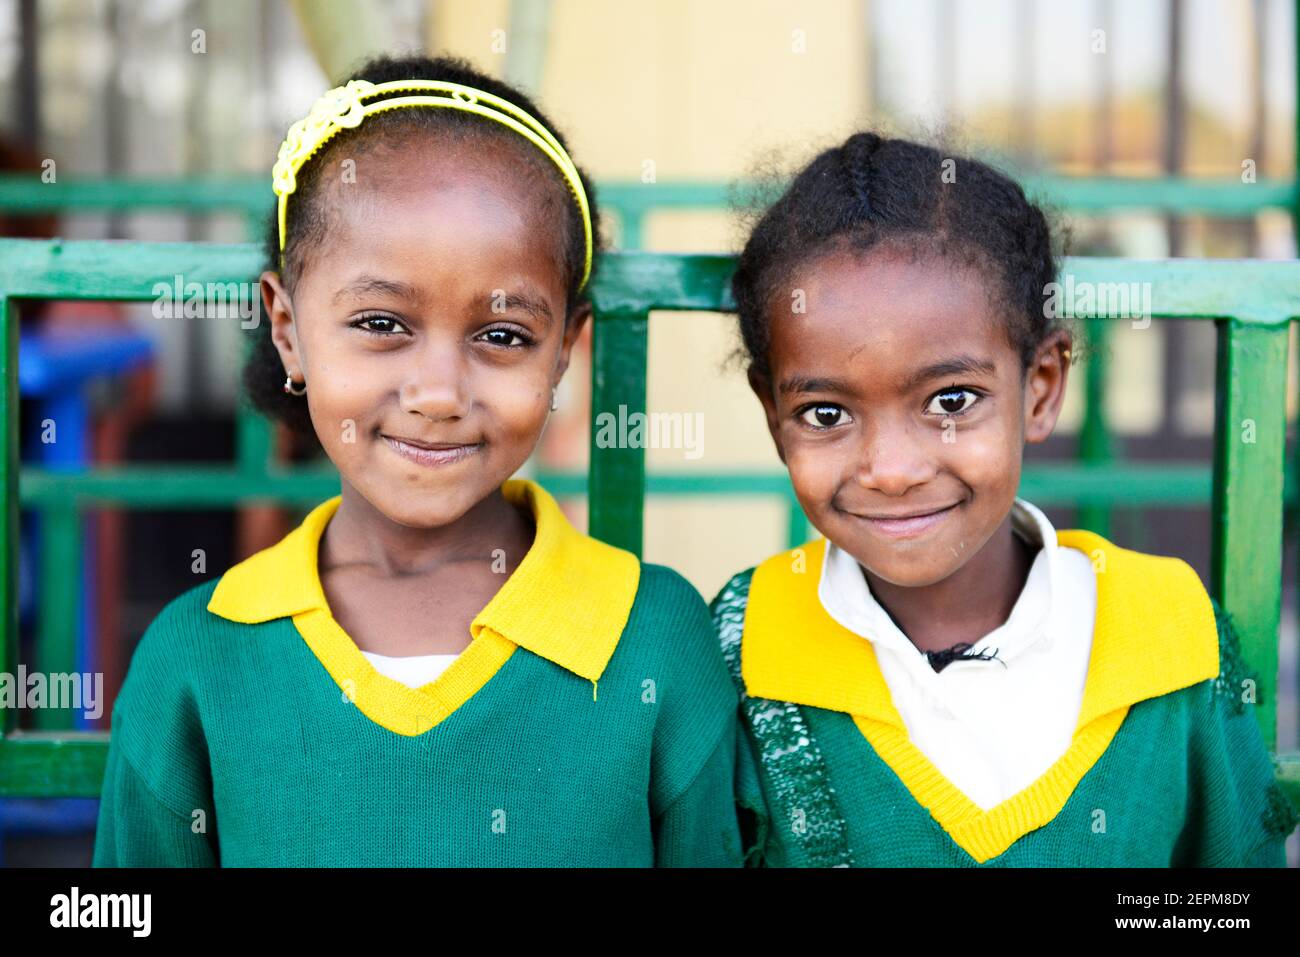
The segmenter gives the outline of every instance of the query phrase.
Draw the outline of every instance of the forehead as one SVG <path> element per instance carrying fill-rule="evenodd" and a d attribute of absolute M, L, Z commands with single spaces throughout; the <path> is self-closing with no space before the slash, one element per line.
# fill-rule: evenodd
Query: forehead
<path fill-rule="evenodd" d="M 771 368 L 775 378 L 793 374 L 835 374 L 836 378 L 871 380 L 873 385 L 957 353 L 985 358 L 999 365 L 1015 357 L 989 284 L 976 267 L 926 253 L 877 246 L 866 253 L 837 249 L 819 256 L 794 269 L 787 284 L 774 292 L 767 307 L 771 331 Z"/>
<path fill-rule="evenodd" d="M 466 276 L 498 276 L 497 286 L 520 274 L 539 284 L 566 286 L 563 259 L 564 218 L 550 213 L 556 202 L 552 185 L 521 152 L 492 140 L 411 138 L 400 142 L 371 147 L 353 157 L 335 155 L 321 172 L 325 188 L 317 200 L 325 205 L 328 225 L 322 245 L 308 254 L 306 272 L 335 285 L 364 264 L 386 264 L 390 270 L 410 267 L 430 279 L 449 268 Z M 356 165 L 349 171 L 343 164 L 351 157 Z"/>

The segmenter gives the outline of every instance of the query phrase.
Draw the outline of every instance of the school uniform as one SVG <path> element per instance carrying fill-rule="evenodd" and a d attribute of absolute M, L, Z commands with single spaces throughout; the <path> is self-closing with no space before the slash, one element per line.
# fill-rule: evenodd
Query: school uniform
<path fill-rule="evenodd" d="M 1250 704 L 1244 666 L 1230 624 L 1186 562 L 1125 550 L 1086 530 L 1056 531 L 1040 510 L 1017 498 L 1011 514 L 1013 531 L 1037 550 L 1024 588 L 1006 622 L 937 671 L 877 603 L 856 560 L 824 539 L 778 555 L 731 579 L 712 604 L 715 625 L 742 699 L 738 744 L 738 801 L 744 810 L 748 861 L 765 866 L 1283 866 L 1285 840 L 1300 818 L 1278 786 Z"/>
<path fill-rule="evenodd" d="M 454 660 L 424 663 L 428 684 L 365 656 L 330 613 L 317 570 L 318 542 L 341 498 L 321 502 L 285 539 L 171 601 L 141 639 L 115 707 L 94 858 L 96 866 L 346 866 L 736 866 L 741 860 L 733 797 L 736 697 L 703 602 L 683 577 L 575 531 L 551 496 L 532 480 L 510 480 L 502 488 L 507 499 L 531 512 L 537 529 L 530 551 L 471 625 L 472 642 Z"/>

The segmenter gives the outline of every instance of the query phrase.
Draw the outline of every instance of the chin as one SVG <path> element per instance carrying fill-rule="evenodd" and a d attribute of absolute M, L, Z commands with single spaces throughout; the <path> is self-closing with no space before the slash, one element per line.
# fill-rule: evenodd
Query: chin
<path fill-rule="evenodd" d="M 426 490 L 407 488 L 381 495 L 371 502 L 393 523 L 412 528 L 435 528 L 448 525 L 459 520 L 477 501 L 463 491 L 458 495 L 454 490 L 448 493 L 437 490 Z"/>
<path fill-rule="evenodd" d="M 862 566 L 878 578 L 898 587 L 917 588 L 933 585 L 946 579 L 958 570 L 962 562 L 935 563 L 935 549 L 931 546 L 909 558 L 903 551 L 878 547 L 850 551 Z"/>
<path fill-rule="evenodd" d="M 930 586 L 943 581 L 949 577 L 956 571 L 958 567 L 934 568 L 913 568 L 909 567 L 865 565 L 873 575 L 898 587 L 919 588 Z"/>

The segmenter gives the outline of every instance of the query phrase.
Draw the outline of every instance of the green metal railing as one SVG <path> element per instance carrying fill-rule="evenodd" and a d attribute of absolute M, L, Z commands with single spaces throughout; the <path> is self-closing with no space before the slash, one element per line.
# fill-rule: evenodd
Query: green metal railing
<path fill-rule="evenodd" d="M 1069 467 L 1039 483 L 1034 472 L 1026 476 L 1025 494 L 1046 505 L 1078 506 L 1080 526 L 1108 535 L 1111 507 L 1141 505 L 1208 505 L 1212 499 L 1209 468 L 1177 465 L 1136 465 L 1113 470 L 1115 444 L 1106 420 L 1104 401 L 1108 378 L 1108 323 L 1089 320 L 1087 330 L 1091 351 L 1084 368 L 1083 415 L 1079 433 L 1078 467 Z M 249 238 L 257 241 L 274 198 L 265 176 L 242 176 L 163 179 L 103 178 L 44 183 L 30 174 L 1 174 L 0 209 L 14 213 L 59 212 L 137 212 L 151 210 L 205 214 L 227 212 L 242 215 Z M 1021 176 L 1020 180 L 1030 193 L 1070 211 L 1099 214 L 1140 210 L 1228 218 L 1247 217 L 1268 209 L 1292 213 L 1300 206 L 1300 189 L 1295 181 L 1188 178 L 1145 178 Z M 612 181 L 598 185 L 599 201 L 621 224 L 621 249 L 634 252 L 644 247 L 649 217 L 666 212 L 727 208 L 735 197 L 754 195 L 754 186 L 741 184 L 732 189 L 714 182 L 644 182 Z M 807 526 L 783 474 L 716 473 L 695 478 L 700 494 L 785 496 L 789 545 L 805 539 Z M 259 479 L 273 442 L 268 422 L 243 406 L 237 413 L 237 460 L 243 473 Z M 79 527 L 54 515 L 49 535 L 60 537 L 60 552 L 73 553 Z M 583 477 L 572 474 L 546 474 L 552 484 L 582 492 Z M 649 476 L 651 493 L 675 494 L 676 478 Z M 1296 502 L 1288 470 L 1287 504 Z"/>
<path fill-rule="evenodd" d="M 1300 262 L 1069 259 L 1063 269 L 1078 283 L 1150 283 L 1154 318 L 1212 320 L 1217 328 L 1219 351 L 1214 463 L 1211 469 L 1079 464 L 1026 469 L 1021 493 L 1046 502 L 1149 504 L 1211 500 L 1213 534 L 1211 590 L 1233 617 L 1241 633 L 1244 654 L 1259 677 L 1257 716 L 1270 749 L 1276 747 L 1276 692 L 1281 591 L 1287 345 L 1290 322 L 1300 315 Z M 236 505 L 253 499 L 312 505 L 339 490 L 335 472 L 278 469 L 264 453 L 226 468 L 122 467 L 71 475 L 23 468 L 20 481 L 16 427 L 17 302 L 24 299 L 151 301 L 157 284 L 181 273 L 189 283 L 253 282 L 262 264 L 254 245 L 174 244 L 2 240 L 0 244 L 0 316 L 3 320 L 5 401 L 0 424 L 5 508 L 0 515 L 6 547 L 0 562 L 4 615 L 0 671 L 14 673 L 17 663 L 16 556 L 19 506 L 79 511 L 107 503 L 145 509 Z M 627 408 L 629 414 L 645 410 L 648 319 L 652 310 L 729 311 L 730 257 L 626 253 L 605 256 L 593 289 L 595 312 L 592 413 Z M 650 476 L 647 480 L 643 448 L 596 448 L 585 481 L 569 476 L 541 476 L 557 495 L 589 493 L 591 534 L 640 554 L 645 494 L 789 494 L 788 480 L 747 474 Z M 100 733 L 17 730 L 17 710 L 3 711 L 0 742 L 0 795 L 93 796 L 99 792 L 108 737 Z M 1279 755 L 1279 777 L 1293 800 L 1300 799 L 1300 754 Z M 37 656 L 67 652 L 42 646 Z"/>

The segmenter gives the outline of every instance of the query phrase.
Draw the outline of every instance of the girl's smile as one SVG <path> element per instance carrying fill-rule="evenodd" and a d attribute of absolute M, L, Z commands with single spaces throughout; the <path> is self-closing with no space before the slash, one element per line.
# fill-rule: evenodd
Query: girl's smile
<path fill-rule="evenodd" d="M 436 466 L 456 464 L 467 459 L 482 449 L 484 443 L 480 442 L 469 444 L 443 443 L 426 443 L 411 439 L 401 439 L 386 435 L 382 435 L 383 440 L 399 455 L 408 460 L 422 466 Z"/>
<path fill-rule="evenodd" d="M 918 507 L 909 511 L 894 511 L 863 515 L 854 514 L 868 523 L 873 532 L 885 538 L 899 539 L 920 537 L 930 532 L 953 515 L 961 503 L 955 503 L 947 506 L 927 507 Z"/>

